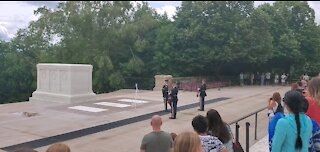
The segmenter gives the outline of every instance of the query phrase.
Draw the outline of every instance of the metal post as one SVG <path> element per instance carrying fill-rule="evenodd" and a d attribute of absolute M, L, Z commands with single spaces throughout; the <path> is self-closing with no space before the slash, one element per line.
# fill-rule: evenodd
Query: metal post
<path fill-rule="evenodd" d="M 249 129 L 250 123 L 248 122 L 246 122 L 246 152 L 249 152 Z"/>
<path fill-rule="evenodd" d="M 257 140 L 257 121 L 258 113 L 256 113 L 255 116 L 255 140 Z"/>
<path fill-rule="evenodd" d="M 139 91 L 138 87 L 138 83 L 135 83 L 135 94 L 134 101 L 135 99 L 134 105 L 135 110 L 136 108 L 136 102 Z"/>
<path fill-rule="evenodd" d="M 240 125 L 239 127 L 238 122 L 236 122 L 236 132 L 235 130 L 236 138 L 236 143 L 240 142 L 239 141 L 239 131 Z"/>

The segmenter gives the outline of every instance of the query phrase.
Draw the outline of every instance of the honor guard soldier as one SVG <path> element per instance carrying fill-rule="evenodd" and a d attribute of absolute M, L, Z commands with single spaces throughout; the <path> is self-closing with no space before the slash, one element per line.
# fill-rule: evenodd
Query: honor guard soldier
<path fill-rule="evenodd" d="M 173 87 L 170 93 L 171 101 L 171 117 L 168 118 L 171 119 L 176 119 L 177 105 L 178 99 L 178 95 L 177 97 L 178 93 L 178 89 L 176 85 L 176 83 L 175 81 L 172 85 Z"/>
<path fill-rule="evenodd" d="M 163 98 L 165 111 L 167 111 L 167 107 L 169 95 L 168 80 L 165 80 L 165 84 L 163 85 L 162 90 Z"/>
<path fill-rule="evenodd" d="M 206 91 L 206 83 L 204 79 L 203 78 L 202 83 L 201 85 L 198 89 L 197 97 L 199 97 L 200 109 L 197 110 L 201 111 L 204 111 L 204 104 L 205 96 L 207 96 Z"/>

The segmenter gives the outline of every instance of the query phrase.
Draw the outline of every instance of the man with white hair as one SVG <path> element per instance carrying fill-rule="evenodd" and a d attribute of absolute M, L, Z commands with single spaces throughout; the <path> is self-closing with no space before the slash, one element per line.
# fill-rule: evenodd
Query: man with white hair
<path fill-rule="evenodd" d="M 142 142 L 140 147 L 140 151 L 143 152 L 169 152 L 171 151 L 173 146 L 173 142 L 172 138 L 170 134 L 161 130 L 162 120 L 160 116 L 158 115 L 154 115 L 151 120 L 151 124 L 153 131 L 147 134 L 143 137 Z"/>

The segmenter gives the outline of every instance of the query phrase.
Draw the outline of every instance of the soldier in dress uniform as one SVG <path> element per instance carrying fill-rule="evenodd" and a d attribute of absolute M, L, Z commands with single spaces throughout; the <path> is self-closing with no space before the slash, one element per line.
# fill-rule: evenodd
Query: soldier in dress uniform
<path fill-rule="evenodd" d="M 171 99 L 171 117 L 168 118 L 170 119 L 176 119 L 177 108 L 178 96 L 177 97 L 178 93 L 178 89 L 176 85 L 176 83 L 175 81 L 172 85 L 173 88 L 172 89 L 169 95 L 170 95 Z"/>
<path fill-rule="evenodd" d="M 168 80 L 165 80 L 165 84 L 163 85 L 162 90 L 163 98 L 165 111 L 167 111 L 167 108 L 169 95 Z"/>
<path fill-rule="evenodd" d="M 205 96 L 207 96 L 206 91 L 206 87 L 207 89 L 205 81 L 203 78 L 202 83 L 201 85 L 198 89 L 197 97 L 199 97 L 200 109 L 197 110 L 201 111 L 204 111 L 204 104 Z"/>

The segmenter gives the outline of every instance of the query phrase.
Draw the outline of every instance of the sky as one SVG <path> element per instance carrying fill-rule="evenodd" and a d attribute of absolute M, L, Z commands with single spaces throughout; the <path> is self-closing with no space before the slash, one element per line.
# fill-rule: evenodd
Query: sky
<path fill-rule="evenodd" d="M 0 40 L 5 40 L 7 41 L 14 37 L 19 28 L 26 28 L 30 21 L 35 21 L 39 17 L 34 15 L 34 11 L 39 7 L 43 6 L 47 6 L 49 8 L 56 8 L 58 1 L 0 1 Z M 181 6 L 181 1 L 148 1 L 151 7 L 155 9 L 158 13 L 163 14 L 165 11 L 171 19 L 175 15 L 176 7 Z M 314 1 L 308 1 L 310 7 L 314 9 L 316 14 L 316 22 L 320 24 L 320 2 Z M 274 3 L 271 1 L 255 1 L 254 5 L 256 7 L 264 3 Z M 139 2 L 138 0 L 133 2 Z"/>

